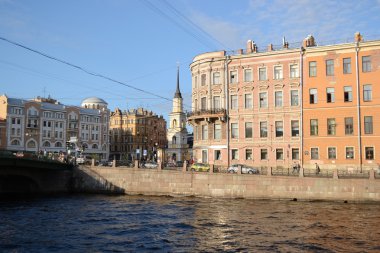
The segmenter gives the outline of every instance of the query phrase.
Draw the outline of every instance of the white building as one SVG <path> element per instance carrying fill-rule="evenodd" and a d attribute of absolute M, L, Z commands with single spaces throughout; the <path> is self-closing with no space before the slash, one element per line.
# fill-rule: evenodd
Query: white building
<path fill-rule="evenodd" d="M 190 158 L 187 141 L 188 132 L 186 126 L 186 115 L 183 110 L 183 99 L 180 91 L 179 82 L 179 68 L 177 71 L 177 85 L 175 94 L 173 100 L 173 106 L 172 111 L 169 115 L 169 127 L 167 132 L 168 148 L 166 151 L 166 161 L 169 162 L 183 161 Z"/>

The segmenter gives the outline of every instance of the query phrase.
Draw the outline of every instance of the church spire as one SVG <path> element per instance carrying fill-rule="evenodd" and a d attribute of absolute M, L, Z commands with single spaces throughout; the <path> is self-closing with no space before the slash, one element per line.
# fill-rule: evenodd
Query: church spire
<path fill-rule="evenodd" d="M 177 68 L 177 84 L 176 91 L 174 97 L 175 98 L 181 98 L 182 100 L 182 97 L 179 86 L 179 65 Z"/>

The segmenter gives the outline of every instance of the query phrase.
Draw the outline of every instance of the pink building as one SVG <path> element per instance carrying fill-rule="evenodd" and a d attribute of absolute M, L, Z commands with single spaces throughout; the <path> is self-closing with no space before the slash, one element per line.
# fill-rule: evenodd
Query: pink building
<path fill-rule="evenodd" d="M 225 166 L 238 163 L 259 166 L 287 167 L 299 162 L 300 154 L 300 124 L 301 102 L 300 77 L 300 49 L 289 49 L 287 43 L 274 51 L 272 44 L 268 46 L 267 50 L 260 52 L 252 41 L 248 41 L 246 51 L 240 50 L 231 54 L 224 51 L 206 53 L 196 56 L 190 66 L 192 75 L 192 110 L 188 119 L 194 130 L 194 138 L 193 155 L 196 161 Z"/>

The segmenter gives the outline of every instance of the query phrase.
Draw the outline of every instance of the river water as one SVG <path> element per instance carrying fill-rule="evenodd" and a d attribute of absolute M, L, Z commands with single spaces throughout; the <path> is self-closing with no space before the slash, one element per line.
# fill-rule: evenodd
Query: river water
<path fill-rule="evenodd" d="M 63 196 L 0 200 L 0 252 L 200 252 L 365 252 L 380 252 L 380 205 L 330 202 L 306 202 L 233 199 L 178 198 L 162 197 L 86 195 L 65 195 Z"/>

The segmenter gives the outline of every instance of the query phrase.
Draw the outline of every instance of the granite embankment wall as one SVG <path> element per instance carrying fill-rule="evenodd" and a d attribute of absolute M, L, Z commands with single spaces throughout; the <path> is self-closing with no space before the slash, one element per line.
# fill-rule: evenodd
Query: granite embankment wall
<path fill-rule="evenodd" d="M 333 178 L 303 177 L 280 176 L 264 175 L 228 174 L 222 173 L 201 173 L 178 171 L 125 168 L 116 168 L 92 167 L 90 168 L 81 168 L 74 172 L 77 190 L 88 192 L 109 192 L 131 194 L 155 195 L 188 196 L 229 198 L 274 199 L 322 200 L 347 201 L 380 201 L 380 179 L 375 178 L 373 171 L 370 174 L 370 179 L 339 179 L 335 174 Z"/>

